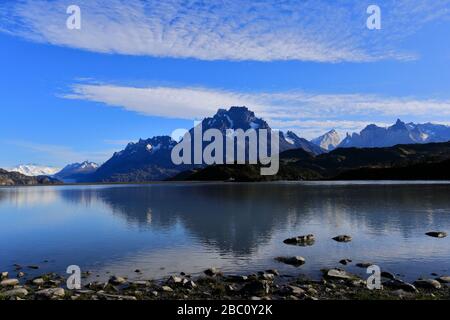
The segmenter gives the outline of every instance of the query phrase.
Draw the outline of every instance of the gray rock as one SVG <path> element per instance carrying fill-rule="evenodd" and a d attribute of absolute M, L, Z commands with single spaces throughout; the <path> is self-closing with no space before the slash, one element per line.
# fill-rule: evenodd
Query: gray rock
<path fill-rule="evenodd" d="M 280 275 L 278 271 L 279 270 L 274 269 L 271 269 L 267 270 L 264 272 L 272 274 L 276 276 L 279 276 Z"/>
<path fill-rule="evenodd" d="M 167 292 L 171 292 L 175 291 L 170 287 L 168 286 L 163 286 L 161 287 L 162 291 Z"/>
<path fill-rule="evenodd" d="M 197 287 L 196 283 L 194 281 L 190 280 L 184 279 L 183 284 L 183 286 L 189 289 L 193 289 Z"/>
<path fill-rule="evenodd" d="M 244 287 L 240 290 L 246 294 L 251 295 L 260 295 L 269 294 L 270 290 L 270 285 L 268 281 L 264 280 L 257 280 L 248 283 L 244 285 Z"/>
<path fill-rule="evenodd" d="M 328 278 L 338 280 L 354 280 L 358 279 L 358 277 L 343 270 L 339 269 L 330 269 L 325 272 L 325 277 Z"/>
<path fill-rule="evenodd" d="M 4 280 L 4 279 L 8 278 L 9 273 L 7 272 L 1 272 L 0 276 L 0 280 Z"/>
<path fill-rule="evenodd" d="M 420 279 L 416 281 L 415 280 L 414 285 L 419 288 L 430 289 L 441 289 L 442 286 L 440 282 L 436 280 L 432 279 Z"/>
<path fill-rule="evenodd" d="M 248 276 L 242 275 L 230 275 L 226 277 L 226 280 L 233 282 L 244 282 L 248 280 Z"/>
<path fill-rule="evenodd" d="M 170 276 L 167 282 L 171 284 L 181 284 L 183 282 L 183 278 L 176 276 Z"/>
<path fill-rule="evenodd" d="M 35 285 L 40 286 L 44 284 L 45 283 L 44 279 L 40 278 L 35 278 L 37 279 L 32 280 L 32 283 Z"/>
<path fill-rule="evenodd" d="M 443 238 L 447 237 L 447 233 L 446 232 L 436 231 L 431 231 L 433 232 L 428 232 L 425 234 L 431 237 L 439 238 Z"/>
<path fill-rule="evenodd" d="M 28 295 L 28 291 L 26 289 L 22 288 L 14 288 L 16 289 L 12 289 L 1 294 L 4 295 L 4 296 L 9 298 L 14 297 L 22 297 Z"/>
<path fill-rule="evenodd" d="M 125 283 L 128 281 L 125 278 L 116 276 L 112 276 L 111 278 L 110 276 L 109 283 L 110 283 L 114 285 L 120 285 Z"/>
<path fill-rule="evenodd" d="M 18 272 L 17 277 L 20 278 L 24 277 L 25 275 L 25 273 L 23 272 Z"/>
<path fill-rule="evenodd" d="M 343 259 L 339 261 L 340 264 L 345 265 L 346 265 L 352 262 L 352 260 L 348 259 Z"/>
<path fill-rule="evenodd" d="M 314 244 L 315 240 L 315 238 L 313 234 L 307 234 L 309 235 L 304 235 L 286 239 L 283 241 L 285 244 L 289 244 L 305 246 L 309 246 Z"/>
<path fill-rule="evenodd" d="M 302 265 L 305 264 L 305 260 L 303 257 L 299 256 L 296 256 L 292 257 L 277 257 L 276 260 L 283 263 L 295 266 L 297 266 L 297 267 Z"/>
<path fill-rule="evenodd" d="M 30 266 L 26 266 L 30 269 L 34 269 L 35 270 L 39 269 L 39 266 L 35 265 L 28 265 Z"/>
<path fill-rule="evenodd" d="M 210 268 L 204 271 L 205 274 L 209 276 L 217 276 L 222 274 L 217 268 L 213 267 L 211 268 Z"/>
<path fill-rule="evenodd" d="M 403 289 L 398 289 L 394 291 L 393 290 L 392 295 L 396 296 L 401 299 L 406 298 L 412 297 L 413 295 L 413 293 L 404 291 Z"/>
<path fill-rule="evenodd" d="M 19 284 L 19 280 L 15 279 L 5 279 L 0 282 L 0 286 L 5 287 L 11 286 L 15 286 Z"/>
<path fill-rule="evenodd" d="M 436 280 L 442 283 L 450 283 L 450 276 L 440 276 L 442 277 L 438 277 Z"/>
<path fill-rule="evenodd" d="M 383 281 L 383 286 L 394 289 L 401 289 L 408 292 L 417 292 L 417 288 L 413 285 L 409 283 L 403 281 L 399 279 L 395 279 L 384 282 Z"/>
<path fill-rule="evenodd" d="M 59 297 L 63 297 L 65 294 L 65 290 L 62 288 L 47 288 L 49 289 L 44 289 L 36 292 L 36 295 L 39 296 L 47 298 Z"/>
<path fill-rule="evenodd" d="M 305 290 L 299 287 L 291 285 L 287 285 L 289 286 L 286 286 L 286 291 L 293 295 L 303 295 L 305 294 Z"/>
<path fill-rule="evenodd" d="M 107 298 L 105 299 L 109 300 L 125 300 L 132 301 L 137 300 L 137 298 L 133 296 L 125 295 L 117 295 L 102 293 L 98 294 L 99 297 Z"/>
<path fill-rule="evenodd" d="M 348 235 L 339 235 L 333 238 L 332 239 L 338 242 L 350 242 L 352 239 L 352 237 Z"/>

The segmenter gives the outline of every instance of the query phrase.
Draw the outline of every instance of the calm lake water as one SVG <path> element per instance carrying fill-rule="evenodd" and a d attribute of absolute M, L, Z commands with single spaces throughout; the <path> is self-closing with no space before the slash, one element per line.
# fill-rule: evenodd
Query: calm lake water
<path fill-rule="evenodd" d="M 384 270 L 403 275 L 407 281 L 435 272 L 440 275 L 450 273 L 450 237 L 438 240 L 423 234 L 433 230 L 450 232 L 450 184 L 391 183 L 278 183 L 255 184 L 215 183 L 175 183 L 144 185 L 33 187 L 13 188 L 0 188 L 0 271 L 14 272 L 13 264 L 41 266 L 38 271 L 24 269 L 30 275 L 52 271 L 63 273 L 68 265 L 79 265 L 83 271 L 93 271 L 92 278 L 105 280 L 111 273 L 136 279 L 143 278 L 156 279 L 181 272 L 198 274 L 208 267 L 215 266 L 228 273 L 249 273 L 276 267 L 283 274 L 295 275 L 304 274 L 319 278 L 321 268 L 342 266 L 337 262 L 345 257 L 357 262 L 373 262 Z M 289 237 L 313 233 L 317 239 L 313 246 L 305 247 L 286 245 L 282 241 Z M 298 268 L 279 263 L 273 258 L 286 255 L 302 255 L 306 260 L 306 264 Z M 330 239 L 338 234 L 350 234 L 354 239 L 349 243 L 338 243 Z M 365 270 L 350 266 L 344 269 L 364 275 Z M 143 271 L 141 276 L 134 273 L 135 268 Z"/>

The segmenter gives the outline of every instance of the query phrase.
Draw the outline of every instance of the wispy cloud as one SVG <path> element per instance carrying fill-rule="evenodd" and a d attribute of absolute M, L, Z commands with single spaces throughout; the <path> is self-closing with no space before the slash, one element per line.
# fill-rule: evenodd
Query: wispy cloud
<path fill-rule="evenodd" d="M 358 131 L 368 124 L 373 123 L 385 126 L 397 117 L 412 118 L 427 121 L 450 121 L 450 100 L 419 99 L 412 97 L 392 97 L 364 94 L 315 94 L 298 91 L 282 92 L 237 92 L 198 87 L 163 87 L 159 86 L 142 88 L 105 84 L 75 84 L 69 93 L 61 96 L 68 99 L 77 99 L 104 103 L 110 106 L 123 108 L 128 111 L 137 112 L 144 115 L 194 120 L 213 115 L 220 108 L 227 108 L 234 105 L 245 105 L 270 122 L 274 128 L 291 129 L 302 132 L 304 136 L 311 137 L 330 129 L 334 128 L 342 132 L 351 132 Z"/>
<path fill-rule="evenodd" d="M 402 52 L 398 47 L 398 40 L 408 36 L 427 22 L 449 15 L 449 0 L 388 0 L 378 1 L 383 13 L 382 31 L 371 31 L 366 28 L 367 6 L 373 2 L 367 0 L 339 3 L 324 0 L 308 1 L 289 0 L 231 1 L 213 0 L 209 1 L 109 0 L 63 0 L 59 1 L 39 0 L 22 0 L 18 1 L 3 1 L 0 5 L 0 31 L 35 41 L 104 53 L 182 58 L 270 61 L 275 60 L 293 60 L 327 62 L 351 61 L 355 62 L 385 59 L 412 59 L 415 53 Z M 76 3 L 82 10 L 82 30 L 69 30 L 65 27 L 67 6 Z"/>

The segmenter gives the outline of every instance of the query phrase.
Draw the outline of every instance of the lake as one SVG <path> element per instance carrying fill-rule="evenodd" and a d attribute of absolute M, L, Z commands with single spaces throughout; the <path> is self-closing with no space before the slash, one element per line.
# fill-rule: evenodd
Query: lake
<path fill-rule="evenodd" d="M 366 270 L 355 267 L 353 263 L 369 261 L 380 266 L 382 270 L 399 274 L 407 281 L 432 274 L 450 274 L 450 238 L 438 239 L 424 235 L 429 231 L 450 231 L 450 183 L 346 182 L 282 182 L 277 183 L 158 183 L 146 185 L 53 186 L 0 188 L 0 271 L 8 271 L 15 275 L 13 264 L 38 265 L 40 270 L 23 269 L 29 277 L 46 272 L 57 272 L 63 274 L 68 265 L 79 265 L 83 271 L 92 271 L 90 278 L 104 280 L 113 274 L 139 279 L 157 279 L 182 272 L 196 275 L 213 265 L 228 273 L 246 274 L 272 268 L 278 269 L 282 274 L 295 275 L 303 274 L 319 279 L 321 268 L 340 267 L 364 276 Z M 316 239 L 314 245 L 306 247 L 287 245 L 283 243 L 284 238 L 313 233 Z M 274 257 L 301 255 L 306 259 L 306 264 L 298 268 L 277 262 Z M 335 242 L 331 238 L 340 234 L 350 234 L 354 240 L 346 244 Z M 353 259 L 352 266 L 343 267 L 337 262 L 344 258 Z M 141 274 L 134 273 L 135 268 L 141 270 Z"/>

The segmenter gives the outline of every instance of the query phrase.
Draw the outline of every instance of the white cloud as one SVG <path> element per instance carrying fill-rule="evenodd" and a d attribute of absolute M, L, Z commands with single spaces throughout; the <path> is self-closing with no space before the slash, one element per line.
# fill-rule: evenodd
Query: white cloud
<path fill-rule="evenodd" d="M 259 116 L 267 120 L 273 128 L 290 129 L 301 132 L 303 136 L 310 137 L 320 134 L 327 130 L 334 128 L 342 133 L 358 131 L 370 123 L 387 126 L 389 122 L 400 116 L 408 120 L 437 121 L 441 122 L 450 121 L 450 100 L 419 99 L 412 97 L 389 97 L 361 94 L 314 94 L 296 91 L 276 93 L 272 92 L 260 93 L 237 92 L 197 87 L 165 87 L 159 86 L 142 88 L 103 84 L 77 84 L 72 87 L 72 91 L 62 96 L 68 99 L 76 99 L 104 103 L 110 106 L 123 108 L 128 111 L 137 112 L 143 115 L 194 120 L 214 115 L 218 108 L 227 108 L 231 106 L 247 106 Z"/>
<path fill-rule="evenodd" d="M 383 30 L 374 32 L 366 29 L 365 24 L 367 17 L 366 8 L 372 1 L 365 0 L 342 4 L 324 0 L 308 1 L 287 0 L 282 2 L 266 0 L 256 1 L 232 1 L 212 0 L 208 1 L 110 0 L 76 0 L 82 11 L 82 30 L 70 30 L 65 27 L 67 6 L 73 4 L 72 0 L 49 1 L 45 0 L 23 0 L 19 1 L 3 1 L 0 5 L 0 31 L 40 42 L 103 53 L 183 58 L 269 61 L 276 60 L 293 60 L 327 62 L 353 61 L 370 61 L 389 58 L 400 59 L 412 59 L 414 54 L 398 51 L 398 40 L 412 33 L 428 21 L 441 18 L 449 14 L 448 9 L 449 0 L 384 0 L 382 6 Z"/>

